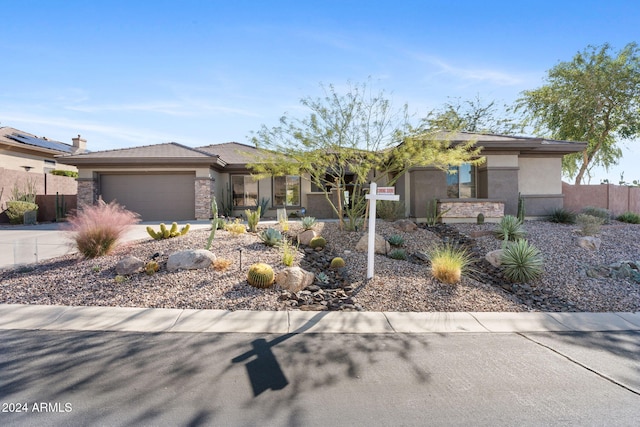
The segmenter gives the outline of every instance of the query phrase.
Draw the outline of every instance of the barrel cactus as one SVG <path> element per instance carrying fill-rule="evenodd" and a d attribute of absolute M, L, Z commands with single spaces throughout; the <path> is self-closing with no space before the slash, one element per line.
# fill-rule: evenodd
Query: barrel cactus
<path fill-rule="evenodd" d="M 313 238 L 312 238 L 309 245 L 312 248 L 323 248 L 325 247 L 327 242 L 325 238 L 321 236 L 317 236 Z"/>
<path fill-rule="evenodd" d="M 484 214 L 483 213 L 479 213 L 477 216 L 477 224 L 479 225 L 484 224 L 485 220 Z"/>
<path fill-rule="evenodd" d="M 250 285 L 257 288 L 266 288 L 271 287 L 274 282 L 275 278 L 273 269 L 270 265 L 263 263 L 257 263 L 250 266 L 247 277 L 247 280 Z"/>
<path fill-rule="evenodd" d="M 346 264 L 343 258 L 339 257 L 336 257 L 331 260 L 330 267 L 333 269 L 337 269 L 345 267 L 345 263 Z"/>

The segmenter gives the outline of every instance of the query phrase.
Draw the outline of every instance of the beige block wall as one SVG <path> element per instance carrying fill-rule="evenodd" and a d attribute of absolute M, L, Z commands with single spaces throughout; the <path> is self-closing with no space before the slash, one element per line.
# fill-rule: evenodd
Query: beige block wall
<path fill-rule="evenodd" d="M 44 173 L 46 169 L 57 169 L 62 170 L 77 171 L 76 167 L 58 162 L 57 160 L 52 158 L 47 160 L 56 161 L 55 165 L 51 164 L 45 163 L 45 158 L 40 156 L 35 156 L 16 151 L 0 150 L 0 167 L 4 168 L 8 170 L 25 171 L 24 166 L 31 167 L 30 172 L 35 173 Z"/>
<path fill-rule="evenodd" d="M 486 155 L 486 162 L 479 167 L 486 168 L 509 167 L 519 167 L 518 154 L 493 154 L 491 155 Z"/>
<path fill-rule="evenodd" d="M 556 195 L 562 193 L 561 174 L 562 163 L 560 158 L 524 157 L 520 157 L 518 164 L 519 168 L 518 174 L 519 190 L 524 196 L 529 194 L 536 195 L 552 194 Z"/>

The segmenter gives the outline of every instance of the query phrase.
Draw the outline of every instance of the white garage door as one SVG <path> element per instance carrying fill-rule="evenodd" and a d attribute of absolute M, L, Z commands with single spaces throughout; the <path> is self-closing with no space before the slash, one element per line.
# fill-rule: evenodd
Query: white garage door
<path fill-rule="evenodd" d="M 100 181 L 102 198 L 106 203 L 115 200 L 127 209 L 141 215 L 143 221 L 166 221 L 193 220 L 195 216 L 195 192 L 194 187 L 195 173 L 178 173 L 176 174 L 101 174 Z"/>

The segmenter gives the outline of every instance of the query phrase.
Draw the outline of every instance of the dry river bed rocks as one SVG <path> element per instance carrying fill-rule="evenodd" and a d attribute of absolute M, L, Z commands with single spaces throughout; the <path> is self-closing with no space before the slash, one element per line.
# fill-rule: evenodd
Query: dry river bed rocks
<path fill-rule="evenodd" d="M 315 230 L 327 240 L 327 246 L 321 252 L 300 246 L 293 263 L 316 274 L 315 283 L 296 294 L 276 288 L 257 289 L 247 285 L 246 274 L 249 265 L 258 262 L 270 263 L 276 271 L 284 268 L 281 249 L 265 246 L 253 232 L 238 236 L 218 229 L 211 251 L 218 257 L 232 262 L 224 272 L 212 268 L 167 272 L 166 265 L 169 255 L 178 251 L 204 248 L 209 234 L 206 230 L 193 231 L 184 236 L 159 241 L 147 240 L 132 243 L 119 248 L 111 255 L 91 260 L 82 259 L 79 255 L 70 255 L 30 266 L 0 271 L 0 303 L 8 303 L 241 310 L 355 310 L 378 311 L 584 311 L 588 312 L 617 311 L 635 312 L 640 310 L 640 284 L 627 277 L 611 277 L 592 272 L 628 260 L 640 260 L 640 226 L 617 223 L 603 228 L 599 236 L 603 242 L 597 252 L 578 247 L 576 226 L 529 220 L 525 224 L 528 240 L 542 251 L 545 261 L 545 272 L 541 278 L 529 284 L 512 284 L 503 279 L 500 271 L 484 260 L 484 254 L 502 245 L 492 234 L 495 224 L 460 224 L 400 231 L 390 223 L 378 220 L 375 232 L 386 238 L 397 233 L 404 238 L 403 248 L 409 256 L 408 260 L 395 260 L 383 255 L 375 255 L 375 278 L 366 281 L 367 254 L 354 250 L 362 232 L 341 232 L 335 222 L 318 223 Z M 428 260 L 422 253 L 443 241 L 467 246 L 477 259 L 471 272 L 455 285 L 446 285 L 431 277 Z M 116 263 L 126 256 L 135 256 L 145 261 L 156 259 L 161 270 L 151 276 L 141 273 L 119 277 L 115 271 Z M 328 266 L 334 256 L 341 256 L 346 262 L 346 268 L 332 270 Z M 301 230 L 300 223 L 291 222 L 291 228 L 286 234 L 293 237 Z M 259 230 L 267 227 L 259 223 Z"/>

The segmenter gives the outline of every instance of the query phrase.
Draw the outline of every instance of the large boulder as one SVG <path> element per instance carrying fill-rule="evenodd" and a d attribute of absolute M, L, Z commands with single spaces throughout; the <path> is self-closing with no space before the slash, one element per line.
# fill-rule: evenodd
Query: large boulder
<path fill-rule="evenodd" d="M 375 248 L 374 252 L 380 254 L 386 254 L 390 252 L 391 247 L 389 243 L 381 236 L 377 234 L 375 236 L 374 248 Z M 364 234 L 360 239 L 356 245 L 356 250 L 360 252 L 368 252 L 368 234 Z"/>
<path fill-rule="evenodd" d="M 395 221 L 393 224 L 394 227 L 401 231 L 406 232 L 414 231 L 418 228 L 416 223 L 408 219 L 402 219 Z"/>
<path fill-rule="evenodd" d="M 196 269 L 201 269 L 210 267 L 216 258 L 212 252 L 202 249 L 197 249 L 195 250 L 186 250 L 174 253 L 169 256 L 167 263 L 167 270 L 171 272 L 181 269 L 189 270 Z"/>
<path fill-rule="evenodd" d="M 501 263 L 501 259 L 503 254 L 503 249 L 498 249 L 500 250 L 496 250 L 489 252 L 485 255 L 485 259 L 493 266 L 496 267 L 500 267 Z"/>
<path fill-rule="evenodd" d="M 145 267 L 145 262 L 134 256 L 128 256 L 118 261 L 115 268 L 118 275 L 131 275 L 139 272 Z"/>
<path fill-rule="evenodd" d="M 283 289 L 296 293 L 302 290 L 313 283 L 315 275 L 299 267 L 295 266 L 296 267 L 288 267 L 281 271 L 276 275 L 275 282 Z"/>
<path fill-rule="evenodd" d="M 316 231 L 312 230 L 306 230 L 300 233 L 299 233 L 297 237 L 298 241 L 300 244 L 308 246 L 313 238 L 319 235 Z"/>
<path fill-rule="evenodd" d="M 582 237 L 578 237 L 578 246 L 585 249 L 590 250 L 596 251 L 600 249 L 601 243 L 601 239 L 596 237 L 590 236 L 586 236 Z"/>

